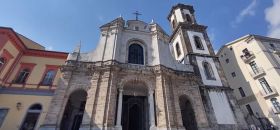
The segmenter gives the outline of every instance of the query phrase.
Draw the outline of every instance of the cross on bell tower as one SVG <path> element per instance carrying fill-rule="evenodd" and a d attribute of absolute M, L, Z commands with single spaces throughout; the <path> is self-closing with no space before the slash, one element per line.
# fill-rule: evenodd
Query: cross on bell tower
<path fill-rule="evenodd" d="M 136 20 L 138 20 L 138 16 L 141 15 L 143 14 L 141 14 L 137 11 L 133 13 L 136 17 Z"/>

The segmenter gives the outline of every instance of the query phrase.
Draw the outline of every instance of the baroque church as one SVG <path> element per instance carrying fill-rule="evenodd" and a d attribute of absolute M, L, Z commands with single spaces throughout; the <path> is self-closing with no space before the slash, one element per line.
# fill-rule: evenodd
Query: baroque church
<path fill-rule="evenodd" d="M 99 43 L 94 51 L 87 53 L 80 52 L 80 47 L 77 47 L 73 52 L 68 55 L 66 63 L 61 69 L 62 74 L 52 99 L 44 121 L 39 130 L 240 130 L 248 128 L 243 115 L 232 94 L 232 90 L 228 84 L 222 70 L 218 59 L 215 55 L 214 51 L 206 31 L 207 27 L 203 25 L 198 24 L 196 20 L 192 5 L 178 4 L 173 6 L 167 17 L 170 23 L 172 30 L 172 34 L 168 35 L 156 22 L 147 23 L 137 19 L 125 21 L 122 17 L 117 18 L 110 22 L 105 24 L 100 27 L 101 34 Z"/>

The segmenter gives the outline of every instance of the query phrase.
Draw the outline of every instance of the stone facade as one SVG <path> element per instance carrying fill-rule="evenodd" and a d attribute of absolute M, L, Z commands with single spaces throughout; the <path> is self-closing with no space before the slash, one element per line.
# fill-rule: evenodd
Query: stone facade
<path fill-rule="evenodd" d="M 184 122 L 194 122 L 198 130 L 218 130 L 247 129 L 246 124 L 240 111 L 238 106 L 235 105 L 235 100 L 231 94 L 231 89 L 226 85 L 220 69 L 218 60 L 214 60 L 215 69 L 215 76 L 222 80 L 223 86 L 205 85 L 200 73 L 196 60 L 199 58 L 186 55 L 180 61 L 174 57 L 173 46 L 168 42 L 173 36 L 169 37 L 158 24 L 154 23 L 148 24 L 138 20 L 131 20 L 127 21 L 127 26 L 122 18 L 118 18 L 100 27 L 101 31 L 101 36 L 99 44 L 94 52 L 86 53 L 80 53 L 79 48 L 69 55 L 66 63 L 62 68 L 62 76 L 52 101 L 44 123 L 41 127 L 41 130 L 47 130 L 62 129 L 61 124 L 64 119 L 67 103 L 72 93 L 78 90 L 82 90 L 87 92 L 86 102 L 84 107 L 80 130 L 98 130 L 105 129 L 114 130 L 125 129 L 124 113 L 125 101 L 130 97 L 140 97 L 144 99 L 142 103 L 146 104 L 141 117 L 145 118 L 143 124 L 143 129 L 157 130 L 178 129 L 183 130 L 188 128 Z M 133 44 L 139 44 L 143 49 L 144 64 L 133 64 L 128 62 L 129 48 Z M 188 101 L 189 105 L 185 105 L 192 109 L 194 113 L 187 113 L 190 115 L 194 114 L 194 118 L 189 119 L 184 112 L 181 102 L 183 98 Z M 218 113 L 220 109 L 216 106 L 222 104 L 229 108 L 220 110 L 223 112 L 229 112 L 228 115 L 223 115 L 226 121 L 223 121 L 223 117 Z M 221 102 L 216 98 L 219 94 L 224 96 Z M 193 7 L 179 4 L 174 7 L 171 12 L 176 8 L 182 6 Z M 213 51 L 209 42 L 207 42 L 212 55 Z M 178 35 L 185 40 L 186 35 Z M 233 116 L 228 118 L 226 116 Z"/>

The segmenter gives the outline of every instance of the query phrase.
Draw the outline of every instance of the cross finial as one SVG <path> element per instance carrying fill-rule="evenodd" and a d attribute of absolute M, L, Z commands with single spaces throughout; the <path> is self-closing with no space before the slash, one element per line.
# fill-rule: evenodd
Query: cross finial
<path fill-rule="evenodd" d="M 132 14 L 135 14 L 136 18 L 136 20 L 138 20 L 138 16 L 141 15 L 143 14 L 141 14 L 137 11 Z"/>

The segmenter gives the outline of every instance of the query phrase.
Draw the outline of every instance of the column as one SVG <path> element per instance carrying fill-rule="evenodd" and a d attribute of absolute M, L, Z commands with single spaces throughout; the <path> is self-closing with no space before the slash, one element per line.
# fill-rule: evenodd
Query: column
<path fill-rule="evenodd" d="M 149 116 L 150 126 L 150 130 L 155 129 L 155 121 L 154 114 L 155 116 L 154 111 L 154 99 L 153 95 L 154 91 L 153 90 L 149 90 L 148 100 L 149 104 Z"/>
<path fill-rule="evenodd" d="M 121 88 L 119 88 L 118 103 L 117 115 L 116 128 L 119 130 L 123 129 L 122 128 L 121 123 L 122 110 L 122 106 L 123 94 L 123 89 Z"/>

